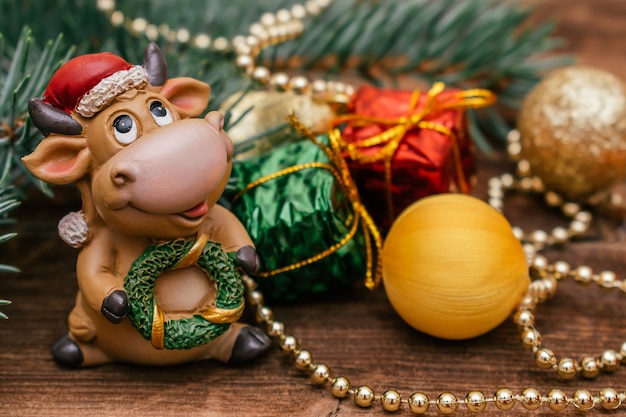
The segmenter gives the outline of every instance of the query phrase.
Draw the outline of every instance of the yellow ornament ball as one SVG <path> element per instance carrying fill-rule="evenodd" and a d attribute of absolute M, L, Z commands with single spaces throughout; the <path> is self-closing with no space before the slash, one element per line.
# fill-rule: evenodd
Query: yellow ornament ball
<path fill-rule="evenodd" d="M 554 71 L 541 81 L 525 98 L 519 113 L 517 125 L 521 135 L 521 157 L 528 161 L 533 174 L 539 176 L 548 189 L 571 199 L 582 201 L 598 192 L 603 191 L 626 177 L 626 85 L 615 76 L 605 71 L 585 66 L 573 66 Z"/>
<path fill-rule="evenodd" d="M 503 322 L 517 305 L 530 283 L 527 262 L 520 243 L 513 233 L 510 225 L 503 215 L 481 200 L 464 194 L 440 194 L 421 199 L 407 208 L 395 221 L 385 239 L 382 256 L 384 286 L 389 300 L 396 311 L 409 325 L 422 332 L 445 339 L 464 339 L 476 337 L 490 331 Z"/>

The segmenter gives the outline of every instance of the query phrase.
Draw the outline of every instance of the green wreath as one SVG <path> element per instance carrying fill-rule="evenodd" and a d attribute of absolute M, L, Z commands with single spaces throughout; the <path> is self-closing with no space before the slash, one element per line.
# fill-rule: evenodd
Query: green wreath
<path fill-rule="evenodd" d="M 124 288 L 128 296 L 129 308 L 128 317 L 143 337 L 154 342 L 153 327 L 155 316 L 160 310 L 154 296 L 154 289 L 157 277 L 163 272 L 174 268 L 195 244 L 191 240 L 176 240 L 150 246 L 133 263 L 124 281 Z M 239 311 L 243 308 L 243 283 L 237 270 L 234 260 L 223 251 L 219 243 L 208 241 L 197 262 L 197 266 L 203 268 L 217 283 L 216 309 L 228 312 Z M 162 332 L 162 347 L 169 349 L 188 349 L 208 343 L 224 333 L 230 327 L 230 322 L 212 322 L 199 313 L 190 317 L 164 322 Z"/>

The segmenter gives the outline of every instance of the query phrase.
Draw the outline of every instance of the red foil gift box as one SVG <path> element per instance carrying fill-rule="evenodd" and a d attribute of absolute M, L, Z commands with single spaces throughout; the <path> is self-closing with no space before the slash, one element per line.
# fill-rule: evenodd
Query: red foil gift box
<path fill-rule="evenodd" d="M 378 226 L 387 231 L 396 217 L 409 205 L 420 198 L 437 193 L 456 192 L 469 193 L 474 172 L 474 147 L 468 132 L 465 109 L 483 107 L 495 103 L 495 96 L 487 90 L 478 89 L 466 90 L 444 90 L 444 83 L 435 83 L 429 92 L 380 89 L 370 86 L 361 87 L 350 102 L 347 114 L 338 117 L 334 122 L 341 133 L 338 140 L 365 206 Z"/>

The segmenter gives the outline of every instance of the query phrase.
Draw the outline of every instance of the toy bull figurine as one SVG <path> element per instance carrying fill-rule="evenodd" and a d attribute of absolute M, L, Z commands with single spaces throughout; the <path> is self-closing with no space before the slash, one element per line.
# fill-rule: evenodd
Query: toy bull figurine
<path fill-rule="evenodd" d="M 150 44 L 145 53 L 143 66 L 134 66 L 110 53 L 83 55 L 68 61 L 53 76 L 42 98 L 29 101 L 29 111 L 33 123 L 46 136 L 32 154 L 23 158 L 24 165 L 37 177 L 52 184 L 76 184 L 82 196 L 82 216 L 77 223 L 82 234 L 74 243 L 81 248 L 76 267 L 79 290 L 74 308 L 69 317 L 69 334 L 58 340 L 51 349 L 55 361 L 65 367 L 91 366 L 117 361 L 145 364 L 172 364 L 212 358 L 235 365 L 256 358 L 270 347 L 269 338 L 257 328 L 237 323 L 243 308 L 243 285 L 238 269 L 252 274 L 258 267 L 258 259 L 249 237 L 241 224 L 231 213 L 216 203 L 227 183 L 230 174 L 233 145 L 223 130 L 223 117 L 217 112 L 210 112 L 202 119 L 189 117 L 200 115 L 207 106 L 211 89 L 205 83 L 189 78 L 167 79 L 165 63 L 158 46 Z"/>

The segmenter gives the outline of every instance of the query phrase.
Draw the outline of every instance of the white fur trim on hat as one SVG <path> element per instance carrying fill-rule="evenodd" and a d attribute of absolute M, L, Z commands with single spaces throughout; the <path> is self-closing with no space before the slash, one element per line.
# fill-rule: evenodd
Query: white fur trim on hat
<path fill-rule="evenodd" d="M 104 106 L 110 103 L 117 96 L 133 88 L 141 88 L 148 82 L 148 75 L 145 69 L 141 66 L 137 65 L 127 70 L 118 71 L 103 79 L 79 100 L 76 110 L 82 117 L 91 117 L 101 110 Z"/>

